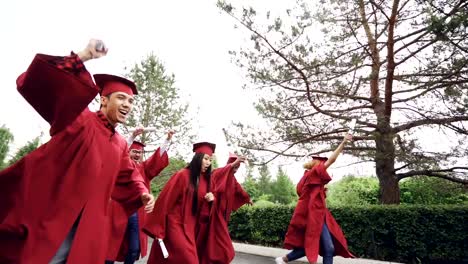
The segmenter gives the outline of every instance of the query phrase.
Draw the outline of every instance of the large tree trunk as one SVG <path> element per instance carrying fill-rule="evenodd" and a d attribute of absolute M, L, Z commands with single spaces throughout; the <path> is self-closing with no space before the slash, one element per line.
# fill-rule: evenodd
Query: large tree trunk
<path fill-rule="evenodd" d="M 395 154 L 395 148 L 393 140 L 393 134 L 389 125 L 388 122 L 381 120 L 379 126 L 376 136 L 376 153 L 375 157 L 376 169 L 376 173 L 379 180 L 380 190 L 380 202 L 383 204 L 400 204 L 400 196 L 399 181 L 395 174 L 394 166 Z"/>

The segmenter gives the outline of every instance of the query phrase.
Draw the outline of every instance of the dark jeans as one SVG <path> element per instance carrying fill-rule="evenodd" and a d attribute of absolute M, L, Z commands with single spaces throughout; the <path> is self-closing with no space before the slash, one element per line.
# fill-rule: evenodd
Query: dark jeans
<path fill-rule="evenodd" d="M 334 248 L 332 237 L 326 224 L 324 223 L 320 237 L 320 246 L 322 250 L 323 256 L 323 264 L 333 264 Z M 304 248 L 297 248 L 293 250 L 287 255 L 287 257 L 288 261 L 292 261 L 300 258 L 305 256 L 305 252 Z"/>
<path fill-rule="evenodd" d="M 133 264 L 137 259 L 139 257 L 140 251 L 139 230 L 138 217 L 137 213 L 136 213 L 129 217 L 127 227 L 128 241 L 129 245 L 127 254 L 125 258 L 124 264 Z M 106 261 L 105 264 L 112 264 L 115 262 L 113 261 Z"/>

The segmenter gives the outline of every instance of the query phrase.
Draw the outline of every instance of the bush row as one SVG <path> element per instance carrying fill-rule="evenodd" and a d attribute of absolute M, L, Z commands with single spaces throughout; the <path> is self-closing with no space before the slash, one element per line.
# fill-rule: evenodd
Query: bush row
<path fill-rule="evenodd" d="M 468 206 L 374 206 L 334 207 L 329 209 L 342 228 L 347 239 L 350 250 L 359 257 L 408 263 L 468 263 Z M 232 239 L 240 242 L 281 247 L 294 207 L 288 206 L 250 207 L 244 206 L 232 215 L 231 221 L 229 226 Z"/>

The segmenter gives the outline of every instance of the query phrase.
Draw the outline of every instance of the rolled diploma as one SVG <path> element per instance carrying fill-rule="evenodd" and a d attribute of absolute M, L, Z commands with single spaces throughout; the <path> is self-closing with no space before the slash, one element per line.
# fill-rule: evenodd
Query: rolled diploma
<path fill-rule="evenodd" d="M 145 127 L 144 130 L 146 132 L 155 132 L 156 130 L 156 128 L 154 127 Z M 128 132 L 132 132 L 136 131 L 137 128 L 130 128 L 129 127 Z"/>
<path fill-rule="evenodd" d="M 353 135 L 356 123 L 356 119 L 352 119 L 350 123 L 348 133 L 352 135 Z"/>
<path fill-rule="evenodd" d="M 168 258 L 169 254 L 165 245 L 162 239 L 158 239 L 158 242 L 161 248 L 164 258 Z"/>

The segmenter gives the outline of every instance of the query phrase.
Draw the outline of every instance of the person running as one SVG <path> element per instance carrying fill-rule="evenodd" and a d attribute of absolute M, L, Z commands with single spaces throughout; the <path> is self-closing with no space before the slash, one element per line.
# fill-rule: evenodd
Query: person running
<path fill-rule="evenodd" d="M 136 213 L 128 217 L 119 202 L 112 201 L 112 207 L 110 215 L 111 227 L 112 227 L 106 264 L 111 264 L 115 261 L 120 261 L 126 264 L 133 264 L 141 256 L 142 258 L 147 255 L 148 241 L 147 235 L 141 231 L 141 227 L 145 224 L 146 214 L 144 208 L 140 208 Z M 168 148 L 174 132 L 172 130 L 168 132 L 164 143 L 147 159 L 143 161 L 143 156 L 145 144 L 135 140 L 137 136 L 143 133 L 144 128 L 137 128 L 132 134 L 127 141 L 130 145 L 129 150 L 129 155 L 144 178 L 146 187 L 150 189 L 151 180 L 159 175 L 162 170 L 169 164 L 169 159 L 167 153 Z"/>
<path fill-rule="evenodd" d="M 197 250 L 197 242 L 198 234 L 205 232 L 207 226 L 204 224 L 209 220 L 210 209 L 215 198 L 211 190 L 212 186 L 212 175 L 211 170 L 212 156 L 215 150 L 216 145 L 208 142 L 201 142 L 193 145 L 194 156 L 187 167 L 175 173 L 164 187 L 157 199 L 153 213 L 149 215 L 143 231 L 156 240 L 152 246 L 148 260 L 148 264 L 198 264 L 199 260 Z M 224 167 L 227 171 L 238 164 L 240 160 L 237 161 Z M 163 253 L 162 248 L 167 248 L 168 254 L 167 259 Z"/>
<path fill-rule="evenodd" d="M 132 108 L 133 98 L 137 92 L 135 84 L 129 80 L 117 76 L 102 74 L 94 76 L 96 85 L 83 63 L 89 60 L 99 58 L 108 53 L 102 41 L 92 39 L 83 51 L 63 57 L 37 54 L 25 73 L 21 74 L 17 80 L 18 91 L 26 100 L 50 125 L 51 140 L 0 173 L 0 263 L 28 264 L 33 263 L 43 264 L 70 263 L 102 264 L 105 259 L 108 240 L 108 221 L 107 210 L 111 198 L 121 203 L 129 215 L 144 204 L 149 212 L 154 205 L 154 198 L 149 192 L 142 177 L 128 156 L 127 143 L 115 130 L 116 125 L 125 121 Z M 101 107 L 99 111 L 91 112 L 87 105 L 100 93 Z"/>
<path fill-rule="evenodd" d="M 321 157 L 315 157 L 304 165 L 305 171 L 303 176 L 297 185 L 297 193 L 299 198 L 287 231 L 284 243 L 284 248 L 293 250 L 289 254 L 275 259 L 276 264 L 283 264 L 300 258 L 306 256 L 310 263 L 316 263 L 319 252 L 323 257 L 323 264 L 332 264 L 334 255 L 339 255 L 346 258 L 351 258 L 355 257 L 348 251 L 347 242 L 340 227 L 327 208 L 325 200 L 326 195 L 324 186 L 332 179 L 326 170 L 334 163 L 348 141 L 352 139 L 351 134 L 346 134 L 341 143 L 328 159 Z"/>

